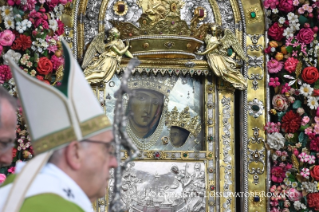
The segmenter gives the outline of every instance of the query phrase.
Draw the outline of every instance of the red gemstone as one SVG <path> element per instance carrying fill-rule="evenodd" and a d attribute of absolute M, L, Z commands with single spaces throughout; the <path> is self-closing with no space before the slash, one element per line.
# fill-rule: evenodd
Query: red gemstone
<path fill-rule="evenodd" d="M 158 153 L 155 153 L 155 157 L 157 158 L 160 157 L 160 153 L 156 152 Z"/>
<path fill-rule="evenodd" d="M 210 190 L 214 190 L 216 188 L 213 186 L 214 185 L 210 186 Z"/>
<path fill-rule="evenodd" d="M 125 5 L 123 4 L 118 4 L 118 12 L 123 13 L 125 10 Z"/>
<path fill-rule="evenodd" d="M 199 9 L 199 16 L 200 18 L 204 17 L 204 13 L 205 14 L 203 9 Z"/>

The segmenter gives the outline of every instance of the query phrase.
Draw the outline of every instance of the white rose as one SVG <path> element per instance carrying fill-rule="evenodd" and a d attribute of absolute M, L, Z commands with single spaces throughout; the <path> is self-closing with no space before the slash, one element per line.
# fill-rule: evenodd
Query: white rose
<path fill-rule="evenodd" d="M 8 58 L 12 58 L 16 63 L 18 63 L 21 57 L 21 54 L 12 50 L 13 49 L 9 49 L 5 55 L 3 55 L 4 63 L 6 65 L 8 65 L 9 61 L 8 63 Z"/>
<path fill-rule="evenodd" d="M 283 135 L 281 133 L 275 132 L 276 133 L 268 134 L 267 144 L 268 144 L 270 148 L 278 150 L 284 147 L 285 139 Z"/>

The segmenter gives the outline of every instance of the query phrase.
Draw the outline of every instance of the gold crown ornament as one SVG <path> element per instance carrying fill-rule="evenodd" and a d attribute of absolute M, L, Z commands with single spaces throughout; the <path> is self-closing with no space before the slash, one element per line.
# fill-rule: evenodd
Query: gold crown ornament
<path fill-rule="evenodd" d="M 169 96 L 174 86 L 177 81 L 178 80 L 176 76 L 167 77 L 163 77 L 159 75 L 158 76 L 150 75 L 149 76 L 145 75 L 140 75 L 131 76 L 131 77 L 128 81 L 128 88 L 132 90 L 137 89 L 147 89 L 156 91 L 162 94 L 167 97 Z"/>
<path fill-rule="evenodd" d="M 181 58 L 192 59 L 196 56 L 194 53 L 197 49 L 205 43 L 203 41 L 206 36 L 209 25 L 205 24 L 198 26 L 199 20 L 200 22 L 205 14 L 201 9 L 196 10 L 190 28 L 185 21 L 180 19 L 180 10 L 184 5 L 184 1 L 174 0 L 162 0 L 160 1 L 147 1 L 143 7 L 143 13 L 138 21 L 139 28 L 130 22 L 111 21 L 112 25 L 118 29 L 121 33 L 121 39 L 130 41 L 130 52 L 135 56 L 142 58 Z"/>
<path fill-rule="evenodd" d="M 195 137 L 200 133 L 201 129 L 201 125 L 199 121 L 199 116 L 195 116 L 191 118 L 190 112 L 189 111 L 189 107 L 185 107 L 181 112 L 179 112 L 176 106 L 175 106 L 171 112 L 168 111 L 166 114 L 166 119 L 165 123 L 167 127 L 169 127 L 174 126 L 182 128 L 188 131 Z"/>

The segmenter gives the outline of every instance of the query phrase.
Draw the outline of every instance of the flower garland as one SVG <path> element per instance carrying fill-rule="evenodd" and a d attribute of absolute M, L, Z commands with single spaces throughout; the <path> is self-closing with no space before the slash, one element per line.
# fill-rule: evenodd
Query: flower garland
<path fill-rule="evenodd" d="M 267 123 L 264 130 L 267 134 L 267 146 L 271 151 L 271 162 L 272 164 L 270 176 L 272 183 L 270 190 L 272 196 L 270 199 L 271 212 L 318 211 L 319 207 L 319 106 L 318 102 L 319 98 L 319 75 L 317 62 L 319 46 L 318 37 L 319 1 L 299 0 L 265 0 L 264 5 L 270 25 L 268 32 L 269 42 L 265 52 L 270 58 L 267 63 L 267 67 L 270 78 L 269 87 L 271 87 L 272 97 L 272 108 L 270 111 L 272 122 Z"/>
<path fill-rule="evenodd" d="M 16 96 L 15 84 L 9 67 L 7 58 L 12 57 L 19 66 L 23 70 L 32 76 L 48 84 L 59 86 L 58 80 L 55 73 L 64 65 L 64 59 L 62 55 L 62 50 L 61 39 L 64 32 L 64 25 L 61 20 L 63 10 L 67 4 L 71 4 L 71 0 L 8 0 L 0 3 L 0 56 L 0 85 L 7 89 L 12 96 Z M 33 152 L 29 136 L 27 131 L 27 127 L 23 121 L 21 108 L 17 113 L 18 114 L 17 137 L 13 151 L 13 162 L 10 167 L 0 168 L 0 184 L 5 178 L 6 174 L 14 173 L 14 168 L 16 161 L 32 159 Z"/>

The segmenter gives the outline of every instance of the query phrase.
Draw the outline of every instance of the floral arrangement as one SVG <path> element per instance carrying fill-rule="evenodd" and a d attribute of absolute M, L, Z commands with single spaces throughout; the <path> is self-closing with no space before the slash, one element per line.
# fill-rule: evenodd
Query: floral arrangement
<path fill-rule="evenodd" d="M 32 76 L 48 84 L 55 85 L 59 85 L 59 81 L 58 72 L 63 70 L 64 60 L 62 53 L 61 39 L 64 32 L 64 25 L 61 20 L 63 10 L 66 5 L 71 3 L 71 0 L 9 0 L 0 2 L 0 56 L 0 85 L 6 88 L 10 94 L 16 96 L 15 86 L 10 69 L 8 65 L 8 57 L 12 57 L 19 66 L 23 70 Z M 27 132 L 26 126 L 21 115 L 21 109 L 18 113 L 18 120 L 16 146 L 13 150 L 13 163 L 11 167 L 7 168 L 1 168 L 0 172 L 6 174 L 14 172 L 14 166 L 16 161 L 21 160 L 26 160 L 32 157 L 33 153 L 32 147 L 30 144 L 30 138 Z M 3 178 L 3 174 L 0 177 L 0 184 Z"/>
<path fill-rule="evenodd" d="M 265 0 L 264 5 L 270 25 L 268 32 L 269 42 L 265 52 L 269 57 L 267 64 L 267 68 L 270 76 L 269 87 L 271 87 L 272 97 L 272 107 L 270 111 L 272 122 L 267 123 L 264 130 L 267 134 L 267 146 L 271 151 L 271 161 L 272 165 L 270 174 L 272 183 L 270 190 L 272 196 L 270 199 L 271 212 L 319 211 L 319 106 L 318 102 L 319 96 L 319 76 L 317 60 L 319 47 L 318 38 L 319 1 L 297 0 Z"/>

